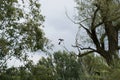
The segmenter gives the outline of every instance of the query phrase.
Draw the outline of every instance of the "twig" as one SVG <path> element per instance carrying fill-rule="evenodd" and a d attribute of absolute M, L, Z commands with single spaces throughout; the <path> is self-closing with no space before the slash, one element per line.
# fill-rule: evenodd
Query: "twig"
<path fill-rule="evenodd" d="M 65 12 L 68 19 L 75 24 L 79 24 L 89 19 L 90 19 L 92 18 L 87 18 L 79 22 L 76 22 L 70 18 L 67 12 Z"/>
<path fill-rule="evenodd" d="M 83 48 L 79 46 L 72 46 L 75 47 L 80 48 L 82 50 L 91 50 L 95 52 L 96 52 L 98 51 L 90 47 L 84 48 Z"/>

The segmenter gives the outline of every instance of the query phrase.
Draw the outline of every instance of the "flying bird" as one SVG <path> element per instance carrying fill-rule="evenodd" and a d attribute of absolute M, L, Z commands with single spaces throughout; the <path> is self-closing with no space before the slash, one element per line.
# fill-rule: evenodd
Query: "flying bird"
<path fill-rule="evenodd" d="M 63 40 L 64 42 L 64 39 L 60 39 L 62 38 L 58 39 L 59 41 L 58 45 L 60 45 Z"/>
<path fill-rule="evenodd" d="M 64 39 L 60 39 L 62 38 L 58 39 L 60 41 L 64 41 Z"/>

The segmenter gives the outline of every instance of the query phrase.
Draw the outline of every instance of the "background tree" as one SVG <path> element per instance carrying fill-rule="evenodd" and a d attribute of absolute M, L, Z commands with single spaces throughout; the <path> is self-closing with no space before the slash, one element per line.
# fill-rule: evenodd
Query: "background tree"
<path fill-rule="evenodd" d="M 44 50 L 45 48 L 45 46 L 48 40 L 44 37 L 44 32 L 42 30 L 42 24 L 44 21 L 44 16 L 41 15 L 40 6 L 41 6 L 39 0 L 1 0 L 0 3 L 0 67 L 2 67 L 6 62 L 9 59 L 13 56 L 17 58 L 26 60 L 27 54 L 27 53 L 38 50 Z"/>
<path fill-rule="evenodd" d="M 80 29 L 86 31 L 87 37 L 81 38 L 84 40 L 82 41 L 86 41 L 86 44 L 83 42 L 81 42 L 82 40 L 78 38 L 80 36 L 84 34 L 77 34 L 76 42 L 76 46 L 79 50 L 83 50 L 86 51 L 87 49 L 87 52 L 83 53 L 84 54 L 79 53 L 79 56 L 83 56 L 88 54 L 92 52 L 95 52 L 102 56 L 110 66 L 113 61 L 113 59 L 118 59 L 119 57 L 119 31 L 120 25 L 119 27 L 120 11 L 119 7 L 120 5 L 120 1 L 118 0 L 84 0 L 86 1 L 80 0 L 75 0 L 77 5 L 78 15 L 76 18 L 77 18 L 78 22 L 73 22 L 80 25 Z M 89 40 L 90 41 L 87 41 L 85 40 Z M 91 45 L 90 43 L 91 41 Z M 83 45 L 84 43 L 84 47 Z"/>
<path fill-rule="evenodd" d="M 72 51 L 71 54 L 68 53 L 64 51 L 63 52 L 59 51 L 57 52 L 56 52 L 52 55 L 51 55 L 46 58 L 45 57 L 41 58 L 37 64 L 38 65 L 36 65 L 32 68 L 30 69 L 32 69 L 31 72 L 34 76 L 36 80 L 49 80 L 47 79 L 54 80 L 79 80 L 80 78 L 79 74 L 80 68 L 81 68 L 79 63 L 77 59 L 77 57 Z"/>
<path fill-rule="evenodd" d="M 55 52 L 54 55 L 53 55 L 46 57 L 42 57 L 37 64 L 35 64 L 31 61 L 28 62 L 25 66 L 17 67 L 6 68 L 0 72 L 0 79 L 3 80 L 50 80 L 48 79 L 53 80 L 115 80 L 113 79 L 119 80 L 120 78 L 119 74 L 120 72 L 120 60 L 119 60 L 114 67 L 108 66 L 102 56 L 96 56 L 92 54 L 90 54 L 81 58 L 80 56 L 78 59 L 77 55 L 72 52 L 70 54 L 64 51 L 65 52 L 57 51 L 59 52 Z M 111 74 L 112 73 L 114 74 Z"/>
<path fill-rule="evenodd" d="M 33 67 L 31 72 L 34 76 L 36 80 L 48 80 L 48 79 L 52 80 L 56 80 L 56 75 L 55 77 L 56 74 L 54 72 L 54 68 L 51 57 L 50 56 L 46 58 L 44 57 L 42 57 L 37 64 L 38 65 L 36 65 Z"/>
<path fill-rule="evenodd" d="M 81 67 L 79 62 L 78 61 L 77 57 L 74 52 L 71 52 L 70 54 L 64 51 L 63 52 L 59 51 L 57 53 L 56 51 L 53 55 L 53 59 L 55 66 L 54 65 L 55 69 L 55 70 L 59 80 L 79 80 L 80 78 L 80 73 L 79 75 L 80 69 Z"/>

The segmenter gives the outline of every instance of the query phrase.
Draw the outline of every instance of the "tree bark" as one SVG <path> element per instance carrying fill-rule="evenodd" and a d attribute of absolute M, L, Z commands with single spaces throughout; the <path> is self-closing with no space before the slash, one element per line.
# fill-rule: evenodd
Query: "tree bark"
<path fill-rule="evenodd" d="M 112 57 L 117 58 L 118 48 L 118 30 L 117 32 L 115 28 L 112 24 L 112 22 L 106 22 L 105 25 L 105 29 L 108 39 L 108 49 L 109 55 L 110 53 Z"/>

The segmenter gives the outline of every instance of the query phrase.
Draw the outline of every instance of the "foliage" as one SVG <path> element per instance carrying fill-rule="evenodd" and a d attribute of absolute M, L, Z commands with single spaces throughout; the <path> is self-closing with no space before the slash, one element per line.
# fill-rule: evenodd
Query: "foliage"
<path fill-rule="evenodd" d="M 79 22 L 73 22 L 79 25 L 80 27 L 79 26 L 80 31 L 86 32 L 86 33 L 85 37 L 81 37 L 83 38 L 80 37 L 84 35 L 80 33 L 80 35 L 78 32 L 76 39 L 76 43 L 75 48 L 76 46 L 79 50 L 79 56 L 83 56 L 88 54 L 91 53 L 95 52 L 99 54 L 100 55 L 105 58 L 106 62 L 111 66 L 113 64 L 113 60 L 115 59 L 119 59 L 119 33 L 120 27 L 119 23 L 120 19 L 120 10 L 119 5 L 120 7 L 120 1 L 118 0 L 84 0 L 86 1 L 80 0 L 75 0 L 77 6 L 76 7 L 78 11 L 78 15 L 76 16 L 76 20 Z M 83 55 L 82 53 L 81 55 L 80 50 L 84 50 L 85 52 Z"/>
<path fill-rule="evenodd" d="M 76 57 L 75 53 L 71 52 L 70 54 L 64 51 L 63 52 L 57 51 L 59 52 L 55 52 L 53 56 L 53 58 L 55 66 L 54 65 L 56 72 L 56 73 L 58 77 L 58 79 L 63 80 L 74 80 L 75 79 L 76 80 L 80 78 L 79 75 L 80 64 L 79 63 L 77 60 L 77 55 Z"/>
<path fill-rule="evenodd" d="M 63 52 L 59 51 L 57 52 L 54 53 L 54 54 L 47 57 L 42 57 L 36 65 L 34 65 L 32 61 L 28 62 L 25 66 L 23 66 L 16 68 L 15 67 L 7 68 L 6 69 L 1 71 L 0 75 L 0 79 L 3 80 L 118 80 L 120 79 L 119 75 L 120 71 L 120 59 L 116 64 L 116 60 L 115 63 L 115 65 L 111 67 L 112 66 L 108 66 L 103 58 L 97 55 L 98 56 L 92 55 L 88 55 L 81 58 L 78 58 L 72 51 L 71 54 L 70 54 L 64 51 Z"/>
<path fill-rule="evenodd" d="M 40 6 L 41 6 L 39 0 L 1 0 L 0 3 L 0 67 L 2 67 L 6 62 L 8 60 L 13 56 L 17 58 L 26 60 L 27 54 L 28 53 L 32 51 L 40 50 L 44 50 L 45 48 L 45 46 L 48 40 L 44 37 L 44 32 L 42 30 L 42 24 L 44 21 L 44 16 L 41 15 Z"/>

